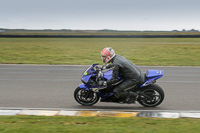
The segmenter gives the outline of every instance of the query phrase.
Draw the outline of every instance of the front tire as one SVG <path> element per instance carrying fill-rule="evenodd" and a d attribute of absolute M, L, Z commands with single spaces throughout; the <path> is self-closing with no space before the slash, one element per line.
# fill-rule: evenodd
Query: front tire
<path fill-rule="evenodd" d="M 87 106 L 91 106 L 95 104 L 99 101 L 99 96 L 94 92 L 90 90 L 86 90 L 83 88 L 81 88 L 77 87 L 74 92 L 74 97 L 77 102 L 82 105 Z"/>
<path fill-rule="evenodd" d="M 164 96 L 164 92 L 163 89 L 159 86 L 155 84 L 150 84 L 152 85 L 149 85 L 143 88 L 142 87 L 140 91 L 141 93 L 141 94 L 139 98 L 138 97 L 138 102 L 142 105 L 146 107 L 155 107 L 159 105 L 163 102 L 165 94 Z M 145 97 L 145 95 L 147 96 L 149 97 Z"/>

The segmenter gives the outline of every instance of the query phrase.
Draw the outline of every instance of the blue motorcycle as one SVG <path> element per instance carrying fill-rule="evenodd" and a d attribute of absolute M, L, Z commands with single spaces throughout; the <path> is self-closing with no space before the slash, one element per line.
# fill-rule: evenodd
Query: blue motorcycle
<path fill-rule="evenodd" d="M 77 102 L 82 105 L 86 106 L 90 106 L 96 104 L 99 100 L 101 98 L 100 102 L 103 102 L 126 103 L 121 100 L 116 101 L 116 97 L 114 101 L 113 99 L 114 95 L 113 90 L 115 87 L 124 81 L 123 77 L 119 75 L 118 79 L 120 80 L 116 83 L 109 86 L 99 86 L 99 81 L 106 81 L 112 78 L 112 73 L 113 73 L 112 69 L 108 70 L 107 71 L 102 69 L 103 68 L 97 65 L 99 64 L 92 64 L 88 69 L 83 72 L 81 80 L 83 83 L 78 86 L 75 90 L 74 93 L 74 97 Z M 142 105 L 146 107 L 154 107 L 160 105 L 164 99 L 164 92 L 162 88 L 156 84 L 155 85 L 156 80 L 160 78 L 164 75 L 163 70 L 147 70 L 145 74 L 145 82 L 141 84 L 138 84 L 137 87 L 132 87 L 125 89 L 125 91 L 134 92 L 138 94 L 138 96 L 137 101 Z"/>

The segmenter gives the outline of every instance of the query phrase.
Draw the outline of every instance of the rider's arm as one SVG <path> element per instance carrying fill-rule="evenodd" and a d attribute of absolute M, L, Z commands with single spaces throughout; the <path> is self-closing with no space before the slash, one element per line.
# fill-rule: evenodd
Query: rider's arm
<path fill-rule="evenodd" d="M 108 69 L 112 68 L 113 70 L 112 78 L 111 79 L 107 81 L 107 85 L 110 85 L 117 82 L 118 80 L 119 70 L 119 66 L 115 64 L 110 64 L 105 67 Z"/>

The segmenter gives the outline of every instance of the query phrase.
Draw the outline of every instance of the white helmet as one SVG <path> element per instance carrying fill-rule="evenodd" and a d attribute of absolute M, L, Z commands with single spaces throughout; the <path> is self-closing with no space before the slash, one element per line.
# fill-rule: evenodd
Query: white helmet
<path fill-rule="evenodd" d="M 103 62 L 106 63 L 110 62 L 113 57 L 115 56 L 115 51 L 111 48 L 113 47 L 108 47 L 104 48 L 101 52 L 101 57 Z"/>

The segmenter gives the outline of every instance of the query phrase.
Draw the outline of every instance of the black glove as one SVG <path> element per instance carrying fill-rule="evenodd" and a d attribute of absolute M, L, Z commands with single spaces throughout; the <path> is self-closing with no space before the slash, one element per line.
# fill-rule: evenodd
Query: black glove
<path fill-rule="evenodd" d="M 107 82 L 105 81 L 99 81 L 99 86 L 107 86 Z"/>

